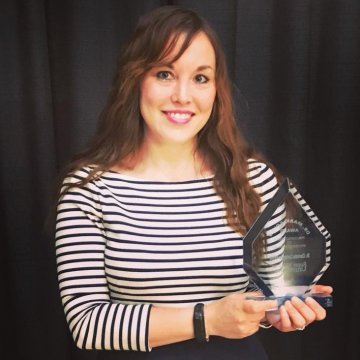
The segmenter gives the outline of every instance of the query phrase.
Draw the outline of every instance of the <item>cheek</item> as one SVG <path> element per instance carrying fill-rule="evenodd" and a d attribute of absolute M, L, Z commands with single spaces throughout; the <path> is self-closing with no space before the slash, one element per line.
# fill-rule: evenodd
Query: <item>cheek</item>
<path fill-rule="evenodd" d="M 161 104 L 162 101 L 167 92 L 163 90 L 163 89 L 150 81 L 144 81 L 142 84 L 140 89 L 141 93 L 140 97 L 141 107 L 143 108 L 149 106 L 155 106 Z"/>
<path fill-rule="evenodd" d="M 206 93 L 203 94 L 199 100 L 201 101 L 199 103 L 203 111 L 211 111 L 213 107 L 214 101 L 215 101 L 216 91 L 214 90 L 215 91 L 210 91 Z"/>
<path fill-rule="evenodd" d="M 148 106 L 148 105 L 151 101 L 151 96 L 149 96 L 151 93 L 151 86 L 145 81 L 141 84 L 140 91 L 140 108 L 143 109 Z"/>

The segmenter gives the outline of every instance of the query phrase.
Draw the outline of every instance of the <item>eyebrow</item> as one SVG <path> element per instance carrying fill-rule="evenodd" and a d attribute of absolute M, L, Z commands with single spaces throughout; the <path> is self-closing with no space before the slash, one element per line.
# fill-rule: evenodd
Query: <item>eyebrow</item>
<path fill-rule="evenodd" d="M 210 70 L 214 70 L 212 66 L 208 65 L 201 65 L 195 70 L 197 71 Z M 160 67 L 163 66 L 171 68 L 169 69 L 174 69 L 174 67 L 172 63 L 164 63 L 163 65 L 159 65 Z"/>
<path fill-rule="evenodd" d="M 206 69 L 215 70 L 209 65 L 201 65 L 203 66 L 199 66 L 197 69 L 197 71 L 208 70 Z"/>

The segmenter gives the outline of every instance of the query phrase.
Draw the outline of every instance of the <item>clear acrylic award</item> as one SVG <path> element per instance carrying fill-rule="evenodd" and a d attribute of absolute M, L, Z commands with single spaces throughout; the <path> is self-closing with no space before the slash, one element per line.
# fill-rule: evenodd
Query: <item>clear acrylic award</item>
<path fill-rule="evenodd" d="M 266 299 L 276 299 L 280 305 L 293 296 L 304 298 L 311 296 L 325 308 L 331 307 L 333 303 L 331 295 L 311 292 L 312 288 L 318 281 L 330 265 L 330 245 L 331 241 L 329 233 L 290 181 L 286 178 L 278 189 L 276 193 L 256 220 L 244 237 L 244 268 L 251 280 L 262 292 L 264 296 L 256 297 L 257 300 Z"/>

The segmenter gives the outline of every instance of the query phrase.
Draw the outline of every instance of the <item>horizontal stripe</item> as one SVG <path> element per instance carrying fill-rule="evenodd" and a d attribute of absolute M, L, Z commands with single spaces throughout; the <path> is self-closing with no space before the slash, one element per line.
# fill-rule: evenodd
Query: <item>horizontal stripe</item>
<path fill-rule="evenodd" d="M 146 351 L 148 347 L 148 323 L 151 304 L 174 306 L 191 306 L 198 302 L 210 302 L 232 293 L 246 291 L 249 284 L 249 279 L 243 268 L 243 236 L 232 229 L 225 220 L 226 209 L 224 203 L 215 191 L 212 177 L 176 182 L 146 181 L 108 170 L 81 188 L 75 185 L 87 177 L 91 168 L 85 167 L 66 179 L 63 186 L 72 186 L 63 195 L 58 204 L 56 239 L 55 244 L 60 291 L 67 320 L 77 346 L 92 349 L 110 349 Z M 261 274 L 270 281 L 281 276 L 281 266 L 277 265 L 282 254 L 284 229 L 281 225 L 285 217 L 285 211 L 283 207 L 276 211 L 266 226 L 267 246 L 264 256 L 265 263 L 260 267 Z M 273 172 L 265 164 L 249 159 L 248 179 L 261 198 L 262 210 L 277 190 L 277 183 Z"/>

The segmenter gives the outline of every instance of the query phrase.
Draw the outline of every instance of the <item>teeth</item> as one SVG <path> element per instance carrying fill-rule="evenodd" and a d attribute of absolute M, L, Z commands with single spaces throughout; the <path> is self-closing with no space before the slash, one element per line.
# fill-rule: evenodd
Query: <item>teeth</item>
<path fill-rule="evenodd" d="M 190 117 L 191 115 L 188 113 L 176 113 L 172 112 L 171 111 L 170 116 L 176 119 L 186 119 Z"/>

